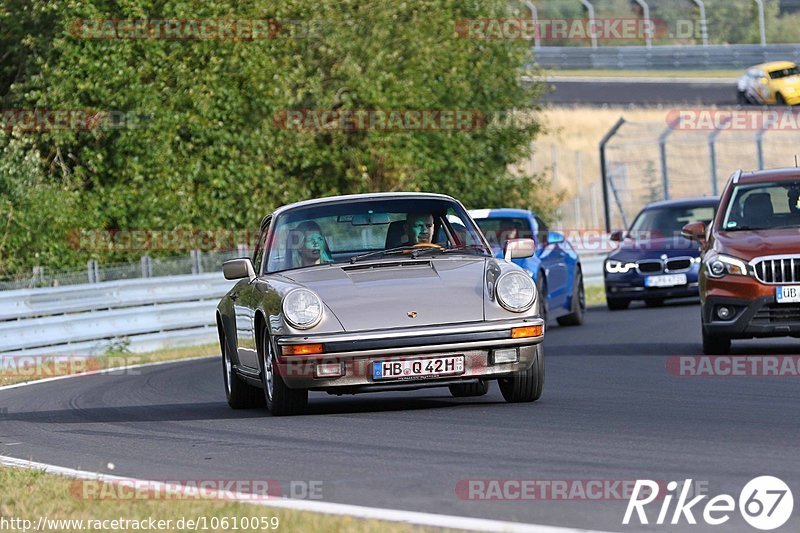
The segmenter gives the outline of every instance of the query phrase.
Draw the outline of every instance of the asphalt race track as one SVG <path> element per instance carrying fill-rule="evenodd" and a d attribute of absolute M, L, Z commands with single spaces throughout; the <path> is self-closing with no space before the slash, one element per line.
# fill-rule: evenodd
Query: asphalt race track
<path fill-rule="evenodd" d="M 545 102 L 558 105 L 625 106 L 631 105 L 646 106 L 671 105 L 736 105 L 736 80 L 707 80 L 703 81 L 679 80 L 642 80 L 630 79 L 611 81 L 607 79 L 600 80 L 568 78 L 556 78 L 550 81 L 555 90 L 543 98 Z"/>
<path fill-rule="evenodd" d="M 287 487 L 291 480 L 322 480 L 324 500 L 376 507 L 615 531 L 686 531 L 687 523 L 642 528 L 620 525 L 628 501 L 472 501 L 459 499 L 455 489 L 460 479 L 547 480 L 682 480 L 689 478 L 706 482 L 709 493 L 738 495 L 745 483 L 758 475 L 778 475 L 795 490 L 795 512 L 789 523 L 778 531 L 799 530 L 800 465 L 797 446 L 800 441 L 799 378 L 674 377 L 665 370 L 668 356 L 699 354 L 698 306 L 694 301 L 652 309 L 635 306 L 627 311 L 610 313 L 602 309 L 589 310 L 586 326 L 575 328 L 550 327 L 546 336 L 547 374 L 544 397 L 535 404 L 512 405 L 504 403 L 495 385 L 485 398 L 453 400 L 446 389 L 337 398 L 320 393 L 311 395 L 311 415 L 273 419 L 263 411 L 233 411 L 225 404 L 220 364 L 216 358 L 154 367 L 126 376 L 93 375 L 0 392 L 0 405 L 9 409 L 0 422 L 0 454 L 68 467 L 108 473 L 107 462 L 116 464 L 113 474 L 156 480 L 233 479 L 272 479 Z M 797 353 L 796 339 L 735 343 L 733 353 Z M 693 527 L 693 531 L 754 531 L 736 511 L 725 527 Z M 654 506 L 649 517 L 654 521 L 659 509 Z M 695 516 L 702 522 L 702 508 Z"/>

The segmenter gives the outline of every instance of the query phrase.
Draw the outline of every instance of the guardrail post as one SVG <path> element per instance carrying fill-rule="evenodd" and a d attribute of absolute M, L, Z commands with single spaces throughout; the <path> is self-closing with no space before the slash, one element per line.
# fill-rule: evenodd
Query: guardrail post
<path fill-rule="evenodd" d="M 88 283 L 99 283 L 99 270 L 98 265 L 96 260 L 91 259 L 87 263 Z"/>
<path fill-rule="evenodd" d="M 143 278 L 148 278 L 152 277 L 152 259 L 146 255 L 141 257 L 141 270 Z"/>
<path fill-rule="evenodd" d="M 608 192 L 608 172 L 606 158 L 606 145 L 616 134 L 625 122 L 625 118 L 621 117 L 616 124 L 610 129 L 602 139 L 599 146 L 600 154 L 600 160 L 604 209 L 605 228 L 607 232 L 611 232 L 611 227 L 610 208 Z"/>
<path fill-rule="evenodd" d="M 191 250 L 190 255 L 192 266 L 192 274 L 198 275 L 202 273 L 202 266 L 200 258 L 200 250 Z"/>

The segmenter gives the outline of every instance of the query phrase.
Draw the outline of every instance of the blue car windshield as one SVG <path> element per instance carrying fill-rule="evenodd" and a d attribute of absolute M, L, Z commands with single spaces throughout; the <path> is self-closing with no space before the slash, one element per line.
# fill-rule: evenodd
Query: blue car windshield
<path fill-rule="evenodd" d="M 390 256 L 394 258 L 415 258 L 419 256 L 450 252 L 489 256 L 491 253 L 478 229 L 459 203 L 445 199 L 404 197 L 406 198 L 349 200 L 303 206 L 281 213 L 273 223 L 265 269 L 267 273 L 326 264 L 354 262 L 367 258 Z"/>

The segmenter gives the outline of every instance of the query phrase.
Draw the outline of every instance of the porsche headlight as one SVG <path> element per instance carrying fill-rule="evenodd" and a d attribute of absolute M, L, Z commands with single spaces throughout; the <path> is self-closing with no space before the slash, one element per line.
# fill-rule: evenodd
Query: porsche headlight
<path fill-rule="evenodd" d="M 318 324 L 322 317 L 323 306 L 321 300 L 317 294 L 310 290 L 302 288 L 298 288 L 291 291 L 284 297 L 282 306 L 284 315 L 291 326 L 300 329 L 308 329 Z"/>
<path fill-rule="evenodd" d="M 530 308 L 534 303 L 536 296 L 536 288 L 531 278 L 525 274 L 520 272 L 511 272 L 500 277 L 497 283 L 496 292 L 498 302 L 506 309 L 513 312 L 523 312 Z"/>
<path fill-rule="evenodd" d="M 710 259 L 706 264 L 708 275 L 713 278 L 720 278 L 728 274 L 735 275 L 740 275 L 744 276 L 748 275 L 748 270 L 745 262 L 737 258 L 720 254 Z"/>

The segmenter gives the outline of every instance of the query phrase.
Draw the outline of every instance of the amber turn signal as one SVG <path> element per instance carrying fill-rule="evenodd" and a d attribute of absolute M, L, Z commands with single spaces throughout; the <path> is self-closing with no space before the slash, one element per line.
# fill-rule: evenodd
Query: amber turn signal
<path fill-rule="evenodd" d="M 537 337 L 543 335 L 543 325 L 535 325 L 531 326 L 513 328 L 511 331 L 511 336 L 513 339 L 533 337 Z"/>
<path fill-rule="evenodd" d="M 282 355 L 310 355 L 323 353 L 323 344 L 300 344 L 298 345 L 286 345 L 282 347 Z"/>

